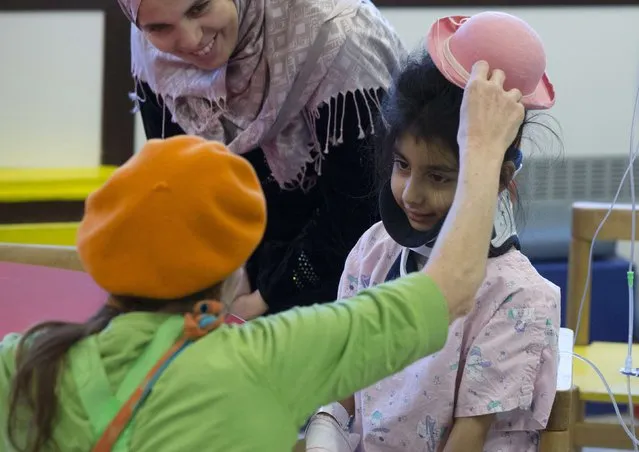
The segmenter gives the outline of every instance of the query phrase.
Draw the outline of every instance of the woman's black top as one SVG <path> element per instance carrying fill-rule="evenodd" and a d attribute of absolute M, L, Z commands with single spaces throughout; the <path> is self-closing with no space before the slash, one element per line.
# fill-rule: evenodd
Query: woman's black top
<path fill-rule="evenodd" d="M 322 106 L 316 124 L 319 143 L 325 143 L 329 120 L 334 124 L 339 124 L 344 110 L 343 143 L 330 146 L 321 166 L 321 172 L 312 188 L 304 193 L 301 189 L 282 190 L 273 179 L 261 149 L 257 148 L 243 155 L 255 168 L 266 196 L 268 216 L 266 232 L 261 244 L 245 265 L 253 291 L 258 289 L 269 308 L 269 313 L 276 313 L 292 307 L 334 301 L 346 257 L 361 235 L 378 219 L 377 198 L 373 191 L 374 158 L 371 141 L 359 139 L 358 112 L 365 130 L 371 125 L 364 97 L 359 93 L 341 98 L 330 119 L 327 105 Z M 169 111 L 163 112 L 162 100 L 154 94 L 146 84 L 138 84 L 139 97 L 146 100 L 140 103 L 141 114 L 147 138 L 162 138 L 162 118 L 166 138 L 185 133 L 172 119 Z M 316 173 L 310 164 L 306 174 L 313 177 Z M 347 105 L 342 109 L 344 100 Z"/>

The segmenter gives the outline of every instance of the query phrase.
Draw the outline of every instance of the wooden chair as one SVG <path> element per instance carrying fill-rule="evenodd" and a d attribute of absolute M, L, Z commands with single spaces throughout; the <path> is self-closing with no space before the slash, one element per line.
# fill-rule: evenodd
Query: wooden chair
<path fill-rule="evenodd" d="M 576 399 L 578 391 L 575 386 L 566 390 L 558 391 L 554 401 L 551 414 L 546 429 L 541 432 L 539 450 L 539 452 L 562 452 L 573 451 L 573 431 L 572 429 L 574 416 L 573 407 L 573 401 Z"/>
<path fill-rule="evenodd" d="M 577 399 L 577 388 L 573 385 L 572 370 L 573 332 L 565 328 L 561 328 L 559 336 L 559 362 L 557 380 L 557 390 L 551 413 L 545 430 L 541 432 L 539 452 L 564 452 L 573 450 L 572 438 L 574 419 L 574 403 Z"/>
<path fill-rule="evenodd" d="M 569 258 L 569 275 L 567 297 L 567 327 L 577 332 L 575 352 L 593 362 L 603 374 L 611 388 L 617 403 L 628 404 L 627 383 L 626 377 L 620 374 L 619 369 L 623 366 L 627 353 L 627 343 L 590 342 L 590 330 L 591 284 L 586 286 L 589 254 L 595 232 L 609 209 L 609 204 L 580 202 L 572 205 L 572 235 Z M 579 389 L 575 403 L 574 446 L 579 450 L 584 446 L 620 449 L 632 449 L 632 443 L 618 423 L 585 422 L 585 402 L 610 402 L 609 394 L 597 374 L 585 363 L 575 359 L 573 370 L 574 383 Z M 631 205 L 616 205 L 597 236 L 597 240 L 610 241 L 631 239 Z M 639 403 L 639 379 L 631 377 L 631 387 L 634 405 Z M 586 290 L 581 324 L 577 330 L 577 321 L 580 303 L 584 289 Z M 639 365 L 639 349 L 635 344 L 632 351 L 633 363 Z M 597 300 L 598 303 L 606 303 L 612 300 Z M 626 304 L 626 299 L 614 301 Z M 625 326 L 626 319 L 622 319 Z"/>

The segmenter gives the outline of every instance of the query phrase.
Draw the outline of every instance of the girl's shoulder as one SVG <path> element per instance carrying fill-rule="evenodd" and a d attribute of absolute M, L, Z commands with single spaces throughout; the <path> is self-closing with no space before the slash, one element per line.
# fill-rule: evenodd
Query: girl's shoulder
<path fill-rule="evenodd" d="M 358 275 L 364 275 L 366 280 L 370 282 L 365 286 L 378 284 L 384 282 L 386 275 L 401 252 L 401 246 L 394 241 L 386 231 L 381 221 L 369 228 L 360 238 L 348 256 L 345 267 L 345 273 L 349 274 L 353 277 L 358 277 Z"/>
<path fill-rule="evenodd" d="M 397 257 L 401 251 L 401 246 L 392 239 L 386 230 L 382 222 L 380 221 L 373 225 L 366 231 L 362 235 L 350 254 L 356 254 L 360 261 L 368 260 L 372 258 L 378 258 L 388 254 L 391 254 Z"/>
<path fill-rule="evenodd" d="M 478 304 L 483 305 L 488 309 L 494 311 L 498 310 L 506 303 L 515 304 L 521 307 L 537 307 L 555 310 L 559 310 L 561 296 L 559 287 L 539 274 L 528 258 L 518 250 L 511 250 L 503 255 L 488 260 L 486 277 L 478 293 Z"/>

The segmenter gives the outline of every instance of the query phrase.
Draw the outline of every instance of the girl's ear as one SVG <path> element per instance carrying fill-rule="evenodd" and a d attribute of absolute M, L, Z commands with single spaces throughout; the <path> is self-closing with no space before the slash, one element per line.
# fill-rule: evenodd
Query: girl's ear
<path fill-rule="evenodd" d="M 508 188 L 512 181 L 516 170 L 515 165 L 512 161 L 505 161 L 502 166 L 500 174 L 500 182 L 499 191 L 500 193 L 504 190 Z"/>

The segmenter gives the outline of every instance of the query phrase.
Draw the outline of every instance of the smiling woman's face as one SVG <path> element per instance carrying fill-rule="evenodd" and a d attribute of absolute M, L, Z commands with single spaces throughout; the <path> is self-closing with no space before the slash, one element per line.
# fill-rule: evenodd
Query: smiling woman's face
<path fill-rule="evenodd" d="M 213 70 L 223 66 L 228 60 L 236 47 L 238 39 L 238 13 L 233 0 L 142 0 L 138 13 L 137 24 L 151 44 L 161 51 L 172 54 L 202 69 Z"/>

